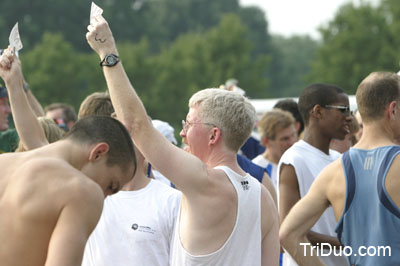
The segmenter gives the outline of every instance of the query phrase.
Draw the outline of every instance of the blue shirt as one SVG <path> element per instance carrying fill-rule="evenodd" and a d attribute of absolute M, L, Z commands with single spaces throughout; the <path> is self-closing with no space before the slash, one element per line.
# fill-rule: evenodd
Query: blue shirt
<path fill-rule="evenodd" d="M 393 160 L 400 152 L 400 146 L 386 146 L 370 150 L 364 150 L 351 148 L 348 152 L 344 153 L 342 158 L 342 162 L 345 173 L 346 185 L 346 199 L 343 214 L 338 223 L 336 230 L 339 239 L 343 245 L 352 247 L 352 255 L 347 257 L 350 265 L 376 266 L 393 265 L 400 265 L 400 209 L 392 200 L 386 190 L 385 183 L 386 176 Z"/>
<path fill-rule="evenodd" d="M 241 155 L 237 154 L 237 160 L 239 165 L 244 171 L 248 173 L 252 176 L 255 177 L 261 184 L 264 175 L 264 171 L 265 169 L 255 164 L 251 161 L 245 157 Z"/>
<path fill-rule="evenodd" d="M 243 146 L 240 149 L 245 157 L 246 157 L 251 160 L 255 158 L 258 155 L 264 152 L 265 151 L 265 147 L 262 146 L 258 140 L 253 137 L 250 136 Z"/>

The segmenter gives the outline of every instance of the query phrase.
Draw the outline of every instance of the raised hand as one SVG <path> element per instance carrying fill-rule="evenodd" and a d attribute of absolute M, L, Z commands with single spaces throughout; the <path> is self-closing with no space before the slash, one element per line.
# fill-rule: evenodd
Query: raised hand
<path fill-rule="evenodd" d="M 118 55 L 116 45 L 111 31 L 107 22 L 102 15 L 99 15 L 92 18 L 90 24 L 87 28 L 88 32 L 86 36 L 88 42 L 91 47 L 100 57 L 102 59 L 108 54 L 114 54 Z"/>
<path fill-rule="evenodd" d="M 21 63 L 17 56 L 11 50 L 11 48 L 9 48 L 5 50 L 0 58 L 0 76 L 4 81 L 5 82 L 7 87 L 14 87 L 9 85 L 13 84 L 17 85 L 23 85 L 23 77 L 21 67 Z"/>

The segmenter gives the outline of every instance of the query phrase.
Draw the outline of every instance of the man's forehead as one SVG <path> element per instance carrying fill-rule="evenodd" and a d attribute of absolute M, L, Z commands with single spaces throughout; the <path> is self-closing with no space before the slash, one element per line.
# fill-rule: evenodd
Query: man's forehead
<path fill-rule="evenodd" d="M 46 116 L 48 118 L 54 119 L 62 117 L 63 113 L 63 109 L 61 108 L 58 108 L 54 109 L 47 111 Z"/>
<path fill-rule="evenodd" d="M 276 129 L 275 134 L 275 139 L 277 139 L 284 138 L 284 137 L 292 135 L 294 133 L 296 133 L 296 129 L 294 124 L 290 124 L 289 126 L 285 127 L 280 127 Z"/>
<path fill-rule="evenodd" d="M 336 102 L 345 103 L 348 105 L 349 105 L 349 99 L 347 95 L 348 94 L 343 93 L 339 93 L 338 95 L 337 93 Z"/>
<path fill-rule="evenodd" d="M 194 107 L 190 108 L 188 113 L 187 114 L 186 119 L 190 120 L 191 118 L 192 120 L 198 118 L 198 108 L 192 108 Z"/>

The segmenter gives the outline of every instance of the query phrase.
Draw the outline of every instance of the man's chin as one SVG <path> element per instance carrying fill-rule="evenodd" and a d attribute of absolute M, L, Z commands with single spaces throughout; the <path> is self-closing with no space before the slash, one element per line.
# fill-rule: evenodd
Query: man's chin
<path fill-rule="evenodd" d="M 348 133 L 344 131 L 340 133 L 335 136 L 334 139 L 341 140 L 341 141 L 345 139 Z"/>

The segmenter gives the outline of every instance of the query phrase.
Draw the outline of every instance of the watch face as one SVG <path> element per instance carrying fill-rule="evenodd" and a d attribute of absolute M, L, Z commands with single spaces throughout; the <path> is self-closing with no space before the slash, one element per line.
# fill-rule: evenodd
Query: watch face
<path fill-rule="evenodd" d="M 120 60 L 118 56 L 114 54 L 109 54 L 107 55 L 106 55 L 104 59 L 100 62 L 100 66 L 106 66 L 111 67 L 117 64 Z"/>
<path fill-rule="evenodd" d="M 107 55 L 106 61 L 107 65 L 114 65 L 117 61 L 117 60 L 114 56 L 110 55 L 108 57 Z"/>

